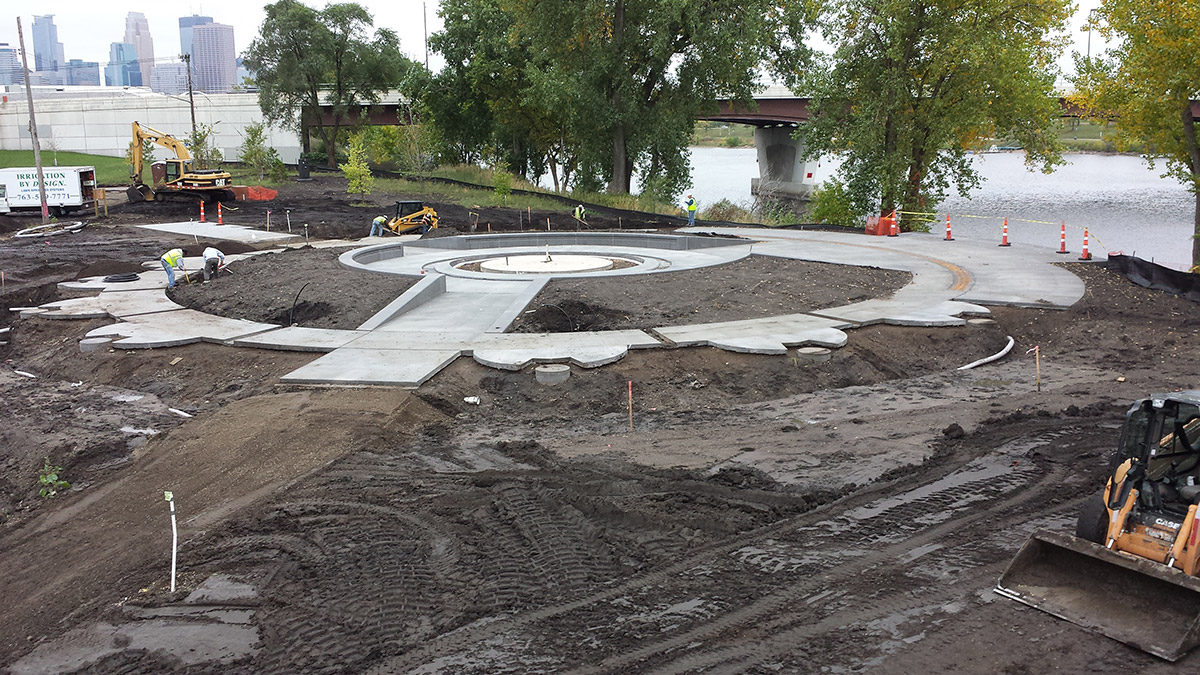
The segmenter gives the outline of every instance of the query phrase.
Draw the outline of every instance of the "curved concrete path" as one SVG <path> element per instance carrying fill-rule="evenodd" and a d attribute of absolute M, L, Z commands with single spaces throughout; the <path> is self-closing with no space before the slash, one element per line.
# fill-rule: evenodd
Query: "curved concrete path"
<path fill-rule="evenodd" d="M 421 268 L 432 270 L 416 285 L 357 330 L 335 330 L 277 326 L 216 317 L 183 308 L 164 297 L 165 275 L 154 261 L 136 284 L 106 284 L 97 278 L 59 284 L 65 292 L 96 294 L 45 305 L 40 317 L 53 318 L 115 317 L 120 322 L 91 331 L 86 337 L 110 337 L 117 348 L 154 348 L 206 341 L 245 347 L 324 352 L 323 356 L 282 378 L 287 382 L 320 384 L 418 386 L 461 355 L 471 355 L 482 364 L 513 371 L 535 362 L 570 362 L 588 368 L 619 361 L 629 349 L 701 345 L 748 353 L 783 354 L 790 347 L 809 345 L 840 347 L 846 343 L 845 329 L 876 323 L 929 326 L 962 325 L 965 317 L 989 314 L 984 305 L 1066 308 L 1083 296 L 1083 282 L 1053 262 L 1070 261 L 1051 250 L 1015 244 L 1007 248 L 980 241 L 960 240 L 947 242 L 934 235 L 911 233 L 892 238 L 839 232 L 728 228 L 714 231 L 744 238 L 730 241 L 713 254 L 724 261 L 757 255 L 903 270 L 913 274 L 913 281 L 892 296 L 814 312 L 731 322 L 658 327 L 649 332 L 637 330 L 550 334 L 503 333 L 549 279 L 463 279 L 429 253 L 429 245 L 412 243 L 409 264 L 421 256 Z M 714 232 L 711 228 L 693 228 L 694 232 Z M 189 269 L 200 261 L 187 260 Z"/>

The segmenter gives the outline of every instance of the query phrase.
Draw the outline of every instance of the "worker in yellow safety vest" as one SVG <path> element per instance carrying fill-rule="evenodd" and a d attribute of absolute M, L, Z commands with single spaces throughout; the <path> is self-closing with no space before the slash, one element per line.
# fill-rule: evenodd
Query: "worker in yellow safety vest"
<path fill-rule="evenodd" d="M 172 289 L 175 284 L 175 280 L 174 269 L 183 269 L 186 273 L 186 269 L 183 266 L 184 250 L 180 248 L 172 248 L 159 259 L 167 275 L 168 283 L 167 289 Z"/>
<path fill-rule="evenodd" d="M 384 228 L 388 221 L 386 217 L 381 215 L 373 219 L 371 229 L 369 235 L 370 237 L 381 236 L 383 235 Z"/>
<path fill-rule="evenodd" d="M 698 203 L 691 194 L 689 194 L 685 203 L 688 219 L 689 226 L 694 226 L 695 217 L 698 207 Z"/>
<path fill-rule="evenodd" d="M 586 213 L 585 208 L 582 204 L 578 204 L 573 213 L 575 219 L 581 222 L 586 222 Z"/>

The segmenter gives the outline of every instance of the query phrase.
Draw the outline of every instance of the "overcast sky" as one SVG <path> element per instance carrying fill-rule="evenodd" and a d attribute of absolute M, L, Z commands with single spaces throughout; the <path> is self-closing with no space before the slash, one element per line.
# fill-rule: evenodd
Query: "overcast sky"
<path fill-rule="evenodd" d="M 36 5 L 38 15 L 54 14 L 60 42 L 64 45 L 64 58 L 99 62 L 102 68 L 107 61 L 110 43 L 123 41 L 126 14 L 130 11 L 139 11 L 146 15 L 154 42 L 155 60 L 176 58 L 180 51 L 178 17 L 196 14 L 213 17 L 214 22 L 232 25 L 235 30 L 236 49 L 240 55 L 254 38 L 263 19 L 263 5 L 252 1 L 244 5 L 237 3 L 170 3 L 166 5 L 128 0 L 40 0 Z M 441 21 L 437 15 L 438 0 L 359 0 L 373 16 L 375 26 L 390 28 L 398 34 L 402 51 L 412 59 L 423 62 L 425 58 L 425 19 L 431 34 L 441 29 Z M 1080 0 L 1070 28 L 1075 50 L 1084 53 L 1087 48 L 1087 33 L 1079 30 L 1090 10 L 1098 5 L 1100 0 Z M 0 41 L 16 47 L 18 42 L 15 14 L 0 20 Z M 33 14 L 21 16 L 26 43 L 32 56 L 31 30 Z M 1092 52 L 1099 53 L 1103 47 L 1099 35 L 1092 34 Z M 1060 61 L 1060 68 L 1072 70 L 1069 49 Z M 430 54 L 430 65 L 436 72 L 443 62 L 438 56 Z M 325 3 L 312 1 L 309 6 L 323 7 Z"/>
<path fill-rule="evenodd" d="M 264 17 L 263 7 L 272 3 L 247 2 L 169 3 L 161 5 L 151 1 L 121 0 L 40 0 L 25 6 L 35 6 L 37 15 L 53 14 L 65 58 L 99 62 L 102 67 L 108 60 L 110 42 L 124 42 L 125 21 L 128 11 L 139 11 L 147 17 L 156 60 L 178 57 L 180 53 L 178 18 L 195 14 L 212 17 L 214 22 L 233 26 L 237 52 L 241 55 L 256 35 Z M 410 58 L 424 63 L 423 4 L 427 11 L 429 33 L 439 30 L 442 24 L 436 14 L 438 0 L 359 0 L 373 17 L 375 26 L 392 29 L 399 36 L 401 49 Z M 18 41 L 15 15 L 9 14 L 0 21 L 0 41 L 16 47 Z M 26 44 L 32 55 L 32 14 L 20 15 Z M 442 62 L 431 55 L 430 65 L 436 70 Z M 325 2 L 307 2 L 312 7 L 323 7 Z"/>

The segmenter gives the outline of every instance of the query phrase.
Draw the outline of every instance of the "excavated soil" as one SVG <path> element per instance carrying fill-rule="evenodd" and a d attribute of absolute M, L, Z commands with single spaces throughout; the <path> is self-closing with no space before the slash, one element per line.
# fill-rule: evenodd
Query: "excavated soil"
<path fill-rule="evenodd" d="M 78 352 L 78 338 L 106 320 L 57 321 L 0 315 L 0 407 L 0 664 L 15 672 L 161 673 L 166 672 L 979 672 L 1185 672 L 1200 666 L 1194 653 L 1173 665 L 993 594 L 995 581 L 1024 539 L 1038 528 L 1069 530 L 1084 497 L 1100 486 L 1125 407 L 1148 392 L 1200 386 L 1200 305 L 1136 286 L 1096 265 L 1066 264 L 1088 285 L 1086 298 L 1065 311 L 993 308 L 994 324 L 934 329 L 876 325 L 848 331 L 849 343 L 822 363 L 703 349 L 643 350 L 552 387 L 537 384 L 531 371 L 501 372 L 461 358 L 417 391 L 286 387 L 278 378 L 316 356 L 199 344 L 165 350 Z M 722 309 L 722 298 L 733 292 L 759 311 L 796 311 L 891 293 L 904 280 L 880 271 L 753 258 L 664 286 L 556 282 L 538 302 L 586 305 L 600 327 L 655 326 Z M 369 316 L 404 289 L 402 279 L 355 280 L 324 249 L 297 249 L 239 261 L 214 283 L 177 286 L 175 300 L 232 316 L 271 321 L 287 309 L 301 326 L 346 327 Z M 157 215 L 138 204 L 73 234 L 28 241 L 0 235 L 3 309 L 58 300 L 58 280 L 136 270 L 171 245 L 205 245 L 129 226 Z M 361 237 L 374 210 L 349 206 L 328 178 L 284 189 L 271 206 L 329 237 Z M 174 492 L 179 526 L 179 588 L 170 592 L 170 511 L 162 490 Z M 38 474 L 47 458 L 72 485 L 50 500 L 38 497 Z M 999 351 L 1010 335 L 1017 344 L 1006 359 L 965 372 L 955 367 Z M 530 216 L 496 210 L 492 227 L 520 227 Z M 562 331 L 538 311 L 524 320 Z"/>

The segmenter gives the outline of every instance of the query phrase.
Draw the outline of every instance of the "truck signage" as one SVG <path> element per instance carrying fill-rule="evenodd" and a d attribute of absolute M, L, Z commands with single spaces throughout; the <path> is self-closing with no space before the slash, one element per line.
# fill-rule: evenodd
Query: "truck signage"
<path fill-rule="evenodd" d="M 47 205 L 61 209 L 76 207 L 84 207 L 92 203 L 96 181 L 94 168 L 89 166 L 73 166 L 71 167 L 43 167 L 43 174 Z M 8 205 L 14 209 L 40 208 L 41 202 L 37 169 L 32 167 L 0 168 L 0 182 L 6 189 Z"/>

